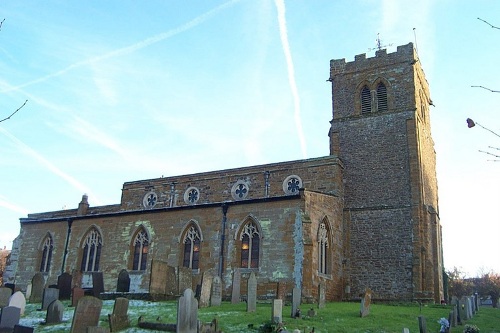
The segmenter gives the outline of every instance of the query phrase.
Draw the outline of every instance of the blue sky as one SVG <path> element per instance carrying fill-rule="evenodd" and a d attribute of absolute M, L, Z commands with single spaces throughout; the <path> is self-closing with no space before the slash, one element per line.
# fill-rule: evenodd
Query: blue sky
<path fill-rule="evenodd" d="M 344 58 L 351 62 L 358 53 L 373 57 L 378 33 L 388 52 L 395 52 L 396 46 L 415 41 L 436 107 L 431 108 L 432 131 L 437 155 L 441 223 L 443 227 L 444 259 L 446 268 L 459 267 L 470 275 L 492 270 L 500 273 L 500 162 L 488 161 L 491 157 L 478 151 L 500 146 L 500 138 L 479 127 L 468 129 L 465 122 L 468 117 L 498 133 L 500 129 L 499 109 L 500 94 L 470 85 L 479 85 L 500 91 L 500 31 L 477 19 L 481 18 L 500 27 L 500 1 L 425 0 L 421 1 L 273 1 L 269 0 L 213 1 L 49 1 L 4 1 L 0 7 L 0 19 L 4 19 L 0 33 L 0 119 L 7 117 L 27 99 L 27 104 L 10 119 L 0 123 L 0 246 L 10 248 L 19 230 L 19 219 L 32 213 L 76 207 L 85 192 L 91 205 L 119 204 L 123 182 L 321 156 L 329 154 L 328 131 L 331 118 L 331 87 L 328 81 L 330 59 Z"/>

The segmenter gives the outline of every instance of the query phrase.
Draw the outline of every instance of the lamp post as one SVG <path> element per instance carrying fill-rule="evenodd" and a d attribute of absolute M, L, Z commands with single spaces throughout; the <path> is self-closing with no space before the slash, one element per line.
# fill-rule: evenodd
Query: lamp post
<path fill-rule="evenodd" d="M 485 127 L 469 118 L 466 119 L 466 121 L 469 129 L 470 128 L 477 126 L 476 125 L 484 129 L 497 136 L 498 137 L 500 137 L 500 135 L 493 131 Z M 490 152 L 480 150 L 478 151 L 495 157 L 500 159 L 500 155 L 494 154 Z M 500 148 L 489 146 L 488 147 L 488 148 L 498 150 L 500 150 Z M 500 161 L 500 160 L 496 159 L 498 160 L 491 160 L 494 161 Z"/>

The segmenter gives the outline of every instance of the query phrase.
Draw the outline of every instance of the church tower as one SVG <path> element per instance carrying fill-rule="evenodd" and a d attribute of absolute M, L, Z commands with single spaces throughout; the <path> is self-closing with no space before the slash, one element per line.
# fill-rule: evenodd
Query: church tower
<path fill-rule="evenodd" d="M 443 297 L 441 228 L 439 217 L 436 169 L 436 156 L 430 130 L 429 107 L 432 103 L 427 82 L 415 49 L 411 43 L 397 48 L 397 52 L 387 53 L 384 49 L 376 51 L 375 57 L 367 58 L 365 54 L 358 55 L 352 63 L 344 59 L 330 60 L 330 79 L 332 87 L 333 118 L 330 131 L 330 155 L 338 155 L 344 165 L 345 198 L 343 219 L 345 233 L 344 274 L 346 298 L 357 298 L 367 287 L 373 290 L 375 299 L 388 300 L 402 299 L 440 302 Z"/>

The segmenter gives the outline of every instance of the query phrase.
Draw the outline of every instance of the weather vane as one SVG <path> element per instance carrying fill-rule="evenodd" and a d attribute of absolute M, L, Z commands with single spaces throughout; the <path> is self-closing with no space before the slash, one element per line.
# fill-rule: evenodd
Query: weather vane
<path fill-rule="evenodd" d="M 379 36 L 381 34 L 377 33 L 376 46 L 375 48 L 369 48 L 369 51 L 376 50 L 380 50 L 389 46 L 392 46 L 393 44 L 382 45 L 382 43 Z"/>

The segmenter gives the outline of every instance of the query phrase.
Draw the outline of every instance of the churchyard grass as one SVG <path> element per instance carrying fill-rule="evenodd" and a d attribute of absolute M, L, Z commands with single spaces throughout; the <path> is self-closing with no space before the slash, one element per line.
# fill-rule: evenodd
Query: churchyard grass
<path fill-rule="evenodd" d="M 437 321 L 442 317 L 447 318 L 450 310 L 450 306 L 432 305 L 404 304 L 392 305 L 372 304 L 370 308 L 370 314 L 363 318 L 359 317 L 360 303 L 326 303 L 325 309 L 317 309 L 314 305 L 301 304 L 302 319 L 290 319 L 291 306 L 286 304 L 283 308 L 283 320 L 287 329 L 291 331 L 297 328 L 308 333 L 315 327 L 315 333 L 335 332 L 356 333 L 402 332 L 404 327 L 409 328 L 410 332 L 419 332 L 418 321 L 418 316 L 422 314 L 426 319 L 428 332 L 439 332 L 439 325 Z M 237 332 L 249 332 L 256 333 L 261 325 L 270 322 L 271 316 L 271 303 L 258 303 L 256 312 L 252 313 L 246 312 L 246 303 L 234 304 L 224 301 L 220 307 L 210 307 L 199 309 L 198 317 L 203 322 L 209 322 L 214 318 L 218 318 L 221 329 L 226 333 Z M 176 323 L 177 302 L 152 302 L 131 300 L 128 311 L 132 327 L 120 332 L 154 332 L 137 327 L 139 315 L 146 321 L 158 323 Z M 37 311 L 41 304 L 27 304 L 25 315 L 21 319 L 20 324 L 35 327 L 35 332 L 68 332 L 71 326 L 71 320 L 74 310 L 66 300 L 63 319 L 63 323 L 55 325 L 44 325 L 40 324 L 45 320 L 46 311 Z M 481 333 L 500 333 L 500 309 L 481 307 L 479 312 L 467 323 L 476 325 L 481 329 Z M 107 315 L 112 312 L 114 301 L 104 301 L 100 319 L 100 326 L 109 327 Z M 307 317 L 307 312 L 312 306 L 317 312 L 316 317 Z M 450 332 L 462 332 L 464 326 L 458 326 Z"/>

